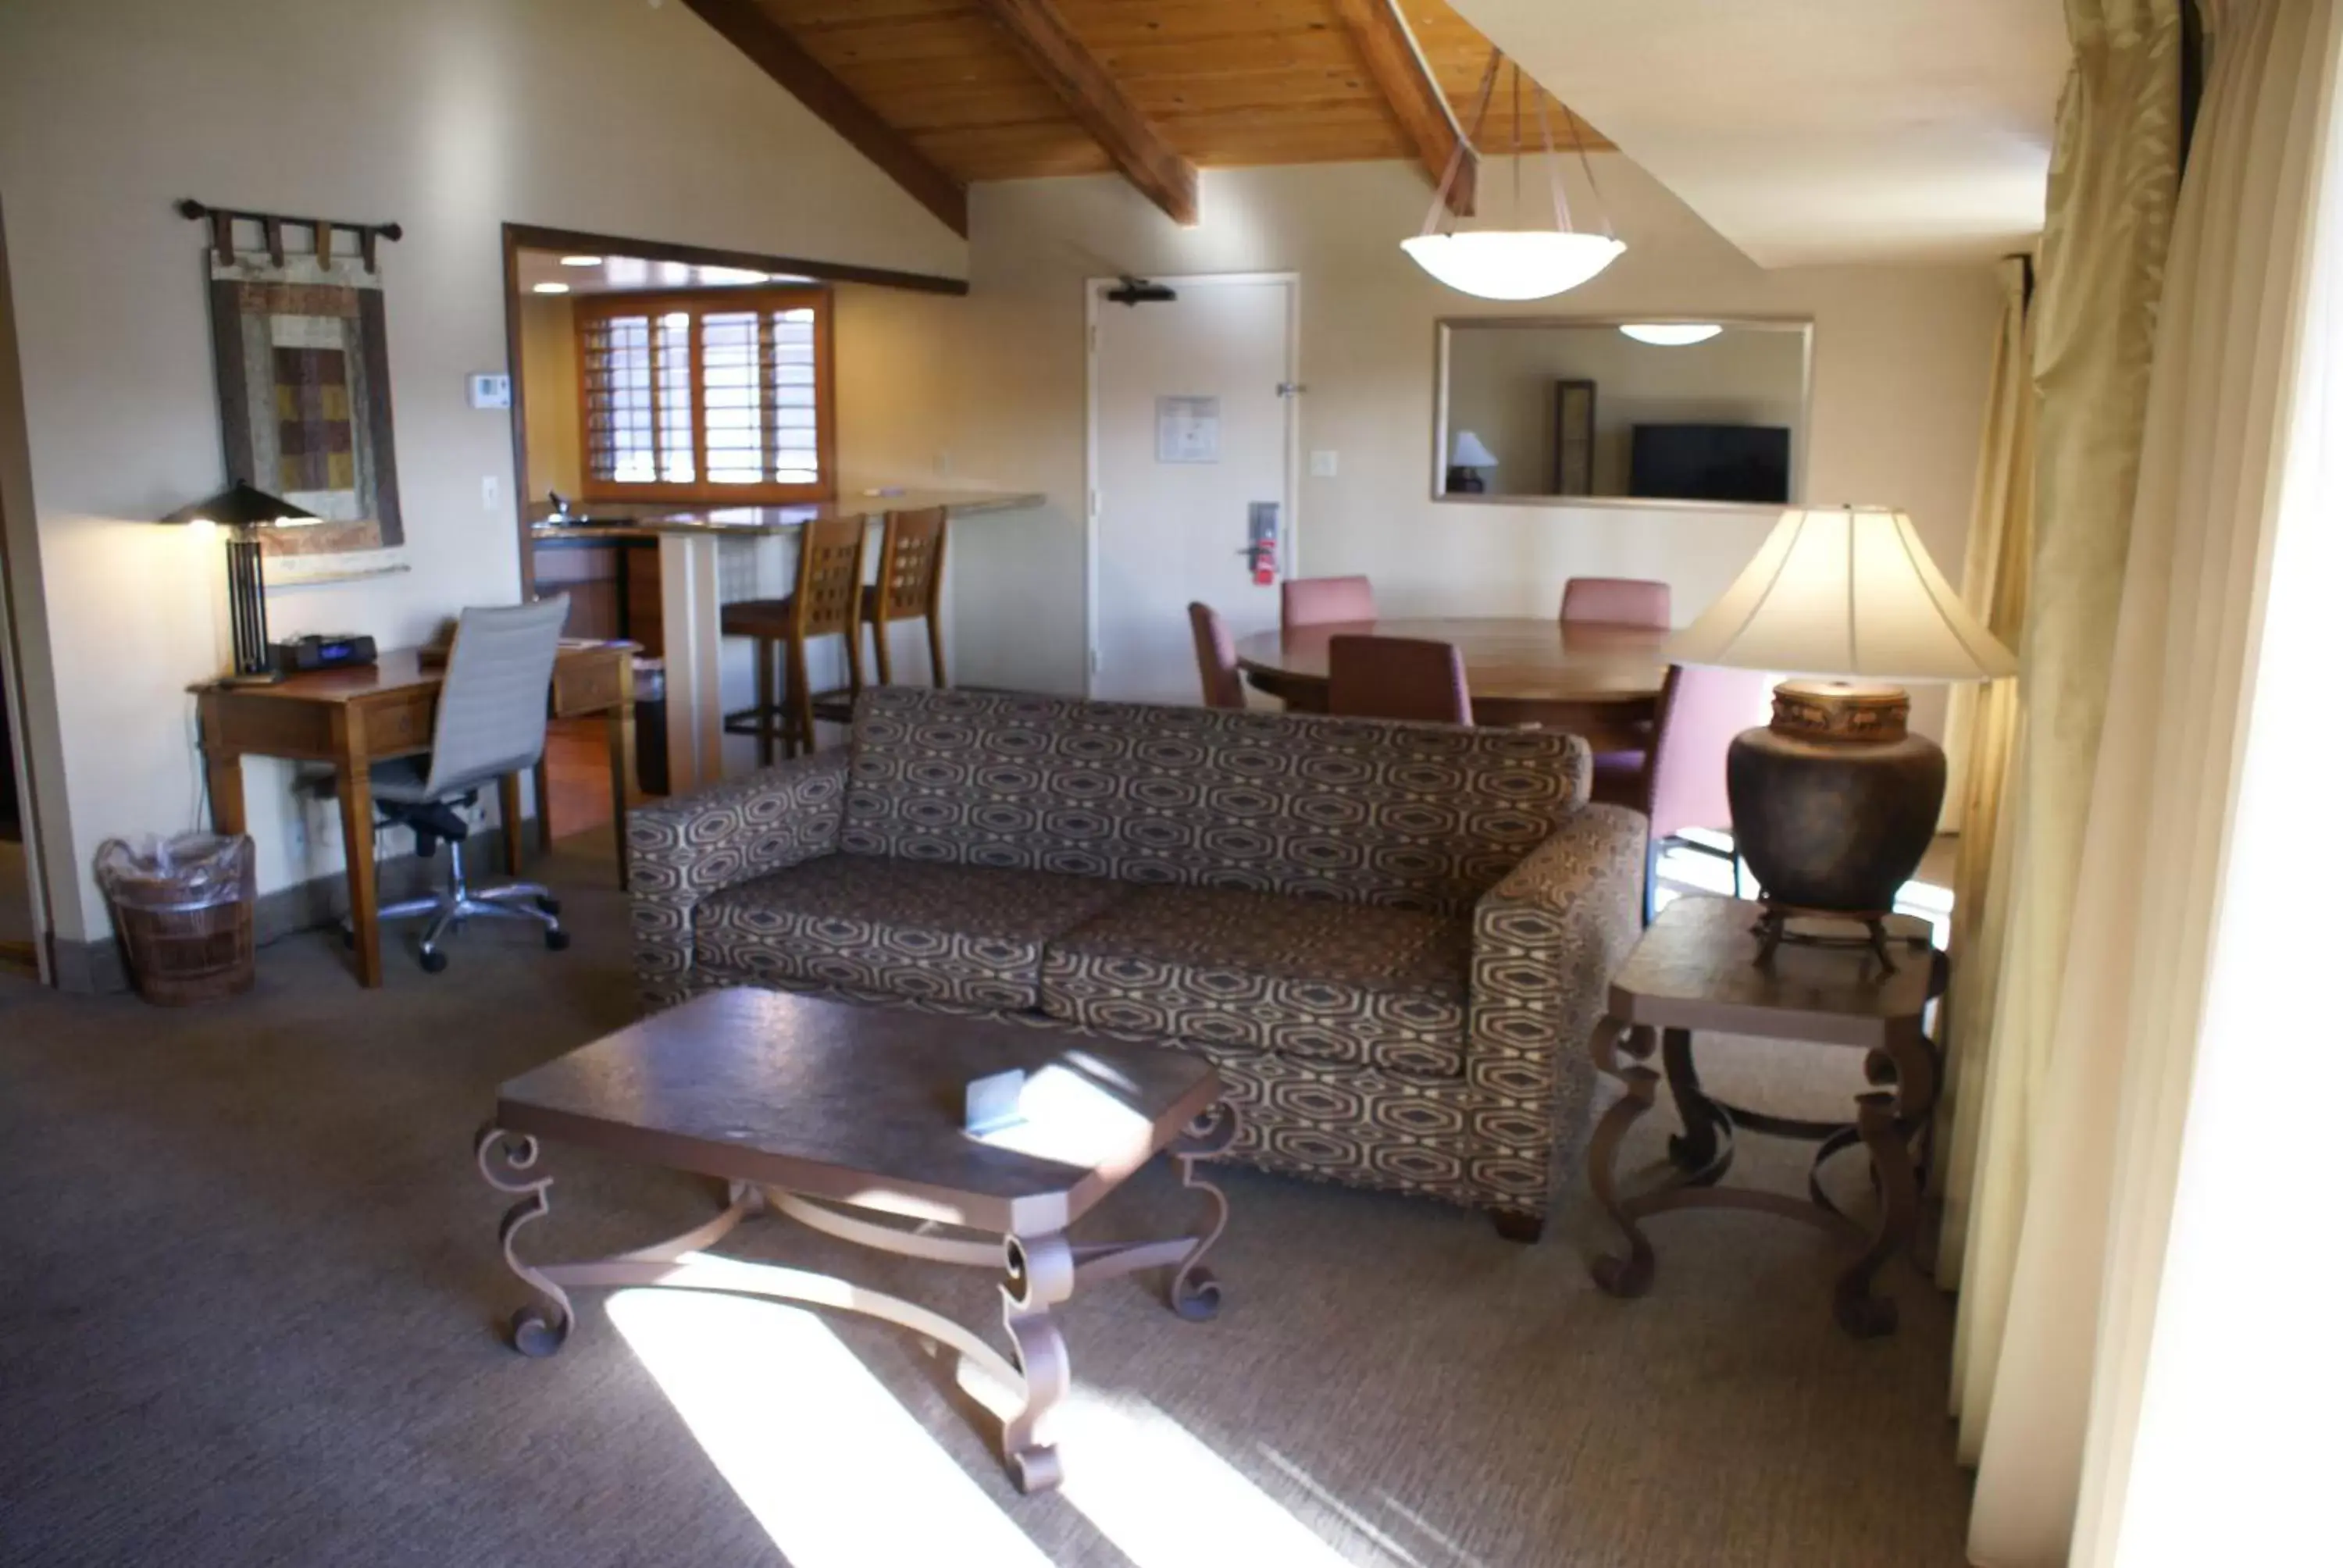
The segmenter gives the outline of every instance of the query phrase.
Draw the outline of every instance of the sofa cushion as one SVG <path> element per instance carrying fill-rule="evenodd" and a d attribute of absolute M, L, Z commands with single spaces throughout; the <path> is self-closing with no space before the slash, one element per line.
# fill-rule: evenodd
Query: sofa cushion
<path fill-rule="evenodd" d="M 1430 1075 L 1461 1075 L 1468 1010 L 1472 921 L 1395 908 L 1351 905 L 1241 890 L 1176 887 L 1133 887 L 1120 903 L 1050 941 L 1041 967 L 1041 1006 L 1046 1014 L 1088 1027 L 1169 1037 Z"/>
<path fill-rule="evenodd" d="M 1039 972 L 1046 940 L 1112 906 L 1127 890 L 1112 883 L 1052 873 L 831 855 L 729 888 L 705 900 L 696 910 L 695 942 L 701 961 L 759 979 L 814 983 L 1008 1010 L 1037 1008 Z"/>
<path fill-rule="evenodd" d="M 1123 881 L 1235 889 L 1404 907 L 1459 916 L 1585 802 L 1589 765 L 1585 741 L 1562 732 L 1462 728 L 1252 711 L 1093 702 L 963 689 L 867 688 L 857 703 L 846 819 L 838 847 L 850 854 L 1069 872 Z"/>

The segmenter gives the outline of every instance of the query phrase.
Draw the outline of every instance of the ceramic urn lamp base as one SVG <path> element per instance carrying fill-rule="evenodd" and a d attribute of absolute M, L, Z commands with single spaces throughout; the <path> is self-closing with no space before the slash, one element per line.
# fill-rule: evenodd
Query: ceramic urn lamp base
<path fill-rule="evenodd" d="M 1908 696 L 1900 686 L 1849 680 L 1794 679 L 1775 687 L 1772 723 L 1737 735 L 1727 755 L 1727 784 L 1736 844 L 1764 889 L 1758 962 L 1768 962 L 1780 941 L 1868 946 L 1888 971 L 1896 969 L 1885 922 L 1900 888 L 1916 871 L 1934 836 L 1946 786 L 1946 760 L 1937 745 L 1907 730 Z M 1858 923 L 1861 936 L 1793 927 L 1801 920 Z"/>

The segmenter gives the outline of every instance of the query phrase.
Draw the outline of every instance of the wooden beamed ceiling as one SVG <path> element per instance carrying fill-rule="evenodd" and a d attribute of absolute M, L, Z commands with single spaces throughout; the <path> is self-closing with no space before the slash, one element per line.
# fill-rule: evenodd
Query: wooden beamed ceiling
<path fill-rule="evenodd" d="M 1490 45 L 1443 0 L 685 0 L 687 4 L 955 229 L 965 234 L 965 186 L 980 181 L 1121 171 L 1177 222 L 1194 222 L 1195 168 L 1381 159 L 1413 159 L 1436 182 L 1455 146 L 1450 119 L 1468 125 Z M 1512 148 L 1509 99 L 1503 88 L 1478 140 L 1484 152 Z M 1610 145 L 1564 111 L 1550 116 L 1557 146 Z M 1450 201 L 1461 213 L 1472 210 L 1474 158 L 1467 155 Z M 1527 123 L 1523 145 L 1536 146 L 1534 121 Z"/>

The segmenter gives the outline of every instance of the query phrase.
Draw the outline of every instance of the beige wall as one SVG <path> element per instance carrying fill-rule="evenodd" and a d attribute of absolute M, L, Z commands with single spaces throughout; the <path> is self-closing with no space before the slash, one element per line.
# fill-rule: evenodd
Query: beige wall
<path fill-rule="evenodd" d="M 1939 564 L 1958 570 L 1998 298 L 1990 271 L 1970 266 L 1759 269 L 1622 157 L 1595 158 L 1602 196 L 1629 252 L 1601 277 L 1557 301 L 1488 307 L 1431 283 L 1396 247 L 1420 224 L 1428 194 L 1418 172 L 1400 163 L 1206 172 L 1200 226 L 1178 230 L 1122 184 L 1102 177 L 980 186 L 975 193 L 970 329 L 956 358 L 963 446 L 985 455 L 992 478 L 1049 494 L 1051 507 L 990 525 L 960 553 L 955 601 L 960 669 L 968 679 L 1078 692 L 1083 683 L 1084 277 L 1289 269 L 1302 277 L 1302 446 L 1340 454 L 1336 478 L 1301 478 L 1297 570 L 1373 575 L 1380 601 L 1399 614 L 1553 614 L 1570 574 L 1635 575 L 1670 580 L 1684 619 L 1722 591 L 1771 525 L 1765 512 L 1439 503 L 1430 498 L 1434 320 L 1482 313 L 1795 317 L 1815 322 L 1813 407 L 1806 494 L 1818 501 L 1885 500 L 1911 509 Z M 1921 693 L 1922 723 L 1932 726 L 1942 701 Z M 1582 183 L 1573 196 L 1582 216 L 1594 210 Z M 1508 184 L 1498 166 L 1483 174 L 1486 191 Z"/>
<path fill-rule="evenodd" d="M 465 374 L 506 367 L 499 225 L 506 220 L 958 276 L 967 247 L 679 4 L 653 9 L 638 0 L 9 0 L 0 6 L 0 171 L 29 446 L 30 508 L 58 702 L 49 745 L 70 784 L 68 868 L 55 927 L 68 940 L 105 931 L 85 866 L 106 834 L 182 828 L 196 819 L 197 787 L 187 684 L 221 668 L 217 552 L 148 522 L 222 480 L 199 228 L 171 210 L 176 197 L 404 224 L 406 238 L 384 249 L 398 467 L 411 571 L 366 585 L 310 588 L 272 597 L 278 629 L 345 628 L 410 643 L 456 607 L 509 599 L 518 588 L 511 440 L 507 416 L 466 406 Z M 292 805 L 286 767 L 252 763 L 246 769 L 264 888 L 338 867 L 329 818 Z M 498 482 L 497 503 L 483 505 L 482 478 Z M 27 531 L 11 491 L 8 527 Z"/>
<path fill-rule="evenodd" d="M 582 434 L 575 318 L 572 304 L 568 297 L 528 294 L 519 299 L 520 362 L 515 372 L 522 388 L 528 477 L 524 505 L 541 501 L 549 488 L 574 499 L 580 490 Z"/>

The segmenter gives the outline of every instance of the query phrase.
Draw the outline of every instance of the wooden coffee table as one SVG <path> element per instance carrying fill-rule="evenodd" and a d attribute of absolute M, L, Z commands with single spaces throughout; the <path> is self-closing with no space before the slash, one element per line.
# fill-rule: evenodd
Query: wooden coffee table
<path fill-rule="evenodd" d="M 1081 1286 L 1148 1267 L 1171 1268 L 1170 1303 L 1182 1317 L 1202 1321 L 1218 1312 L 1220 1287 L 1200 1262 L 1226 1224 L 1227 1199 L 1197 1169 L 1234 1140 L 1237 1122 L 1210 1063 L 1175 1050 L 1058 1037 L 1012 1024 L 840 1003 L 753 990 L 711 992 L 573 1051 L 500 1087 L 494 1121 L 477 1140 L 478 1166 L 491 1186 L 522 1196 L 503 1217 L 499 1236 L 508 1265 L 543 1299 L 511 1316 L 512 1344 L 532 1357 L 554 1354 L 576 1322 L 568 1288 L 656 1285 L 749 1293 L 851 1311 L 890 1321 L 953 1348 L 1010 1392 L 1001 1437 L 1004 1458 L 1021 1491 L 1048 1490 L 1061 1479 L 1048 1420 L 1071 1387 L 1067 1350 L 1051 1311 Z M 542 1138 L 725 1180 L 730 1202 L 707 1224 L 656 1245 L 594 1261 L 530 1265 L 514 1251 L 521 1230 L 548 1211 L 551 1177 L 537 1173 Z M 923 1260 L 1003 1270 L 1003 1316 L 1015 1365 L 965 1326 L 908 1302 L 799 1270 L 710 1255 L 707 1251 L 752 1212 L 773 1210 L 832 1236 Z M 1150 1159 L 1167 1149 L 1207 1205 L 1192 1235 L 1153 1242 L 1071 1242 L 1066 1230 Z M 1014 1067 L 1028 1071 L 1024 1123 L 981 1138 L 963 1131 L 964 1090 L 970 1080 Z"/>

